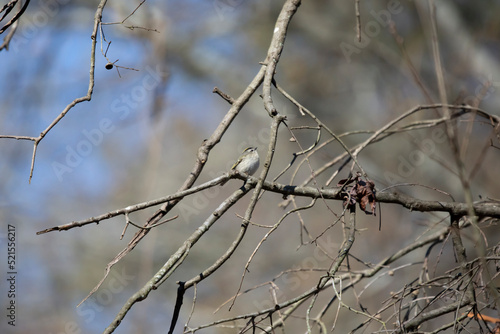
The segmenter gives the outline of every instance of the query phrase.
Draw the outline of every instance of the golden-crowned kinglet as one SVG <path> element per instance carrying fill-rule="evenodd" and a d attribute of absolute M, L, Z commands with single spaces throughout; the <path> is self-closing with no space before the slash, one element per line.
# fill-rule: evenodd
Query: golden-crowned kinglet
<path fill-rule="evenodd" d="M 244 150 L 238 159 L 235 163 L 231 168 L 231 170 L 236 170 L 241 173 L 251 175 L 253 175 L 257 170 L 259 168 L 260 162 L 259 156 L 257 151 L 257 147 L 249 147 Z M 227 182 L 225 181 L 220 184 L 223 185 Z"/>

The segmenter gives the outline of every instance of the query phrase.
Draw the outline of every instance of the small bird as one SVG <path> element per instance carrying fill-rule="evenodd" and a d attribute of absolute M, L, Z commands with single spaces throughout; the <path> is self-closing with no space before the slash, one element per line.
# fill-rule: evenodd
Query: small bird
<path fill-rule="evenodd" d="M 257 151 L 257 147 L 247 147 L 242 153 L 238 159 L 235 163 L 231 168 L 231 170 L 236 170 L 241 173 L 245 174 L 252 175 L 256 172 L 259 167 L 260 163 L 260 159 Z M 225 184 L 227 180 L 223 182 L 222 181 L 221 186 Z"/>

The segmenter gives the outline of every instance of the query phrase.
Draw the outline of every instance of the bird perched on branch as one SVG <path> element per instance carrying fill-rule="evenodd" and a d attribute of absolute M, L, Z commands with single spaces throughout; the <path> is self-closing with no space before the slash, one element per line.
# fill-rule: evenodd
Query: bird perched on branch
<path fill-rule="evenodd" d="M 244 174 L 252 175 L 256 172 L 259 167 L 260 163 L 260 159 L 257 151 L 257 147 L 247 147 L 242 153 L 238 159 L 231 168 L 231 170 L 236 170 L 241 173 Z M 221 182 L 221 186 L 225 184 L 228 180 Z"/>

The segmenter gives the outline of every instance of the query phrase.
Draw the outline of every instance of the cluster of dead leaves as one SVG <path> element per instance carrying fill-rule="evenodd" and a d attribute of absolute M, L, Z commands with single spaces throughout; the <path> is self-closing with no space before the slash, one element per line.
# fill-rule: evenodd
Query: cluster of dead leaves
<path fill-rule="evenodd" d="M 350 207 L 355 206 L 357 202 L 361 210 L 370 215 L 376 215 L 375 185 L 373 181 L 367 179 L 366 181 L 362 180 L 361 174 L 359 172 L 355 177 L 351 177 L 347 179 L 340 180 L 337 186 L 341 186 L 343 189 L 353 183 L 355 184 L 352 186 L 342 194 L 344 199 L 344 206 L 348 206 Z"/>

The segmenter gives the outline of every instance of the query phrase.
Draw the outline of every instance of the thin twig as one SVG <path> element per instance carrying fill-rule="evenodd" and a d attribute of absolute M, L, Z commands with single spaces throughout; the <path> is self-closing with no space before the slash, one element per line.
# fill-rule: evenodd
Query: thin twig
<path fill-rule="evenodd" d="M 102 14 L 107 1 L 108 0 L 101 0 L 94 15 L 94 22 L 93 31 L 91 35 L 91 40 L 90 69 L 88 90 L 85 96 L 75 99 L 66 106 L 63 110 L 52 122 L 46 129 L 41 132 L 39 136 L 35 138 L 34 143 L 30 169 L 29 182 L 32 180 L 33 174 L 38 146 L 42 139 L 46 136 L 48 132 L 56 126 L 60 120 L 62 120 L 71 109 L 78 104 L 86 101 L 90 101 L 93 93 L 94 84 L 95 62 L 96 44 L 98 31 L 102 18 Z"/>
<path fill-rule="evenodd" d="M 358 42 L 361 42 L 361 17 L 360 13 L 359 0 L 355 0 L 355 6 L 356 24 L 356 29 Z"/>
<path fill-rule="evenodd" d="M 165 281 L 185 259 L 190 250 L 218 219 L 253 187 L 247 183 L 241 188 L 236 191 L 222 204 L 210 216 L 199 228 L 195 230 L 169 259 L 164 265 L 140 290 L 133 294 L 123 306 L 114 319 L 104 332 L 104 334 L 110 334 L 116 329 L 133 305 L 147 297 L 151 290 L 155 289 Z M 183 290 L 187 289 L 211 274 L 217 268 L 211 267 L 209 273 L 205 272 L 196 278 L 183 283 Z M 86 297 L 86 299 L 95 292 L 102 282 Z M 226 260 L 220 260 L 219 266 L 223 264 Z M 175 327 L 175 321 L 173 321 L 171 327 Z M 107 270 L 111 269 L 108 265 Z M 108 275 L 106 274 L 104 278 Z"/>
<path fill-rule="evenodd" d="M 23 14 L 27 8 L 30 2 L 30 0 L 25 0 L 24 4 L 22 6 L 18 12 L 1 28 L 0 29 L 0 34 L 2 33 L 17 21 Z"/>

